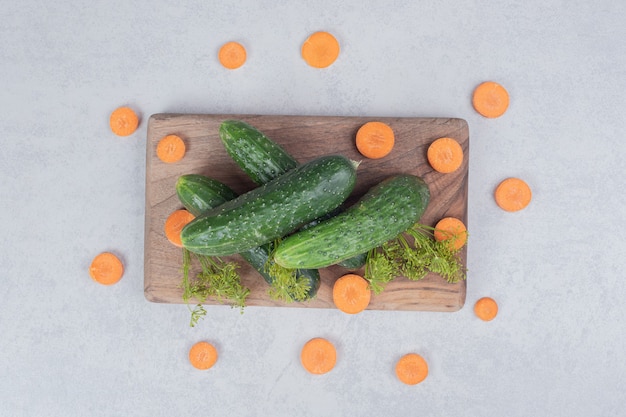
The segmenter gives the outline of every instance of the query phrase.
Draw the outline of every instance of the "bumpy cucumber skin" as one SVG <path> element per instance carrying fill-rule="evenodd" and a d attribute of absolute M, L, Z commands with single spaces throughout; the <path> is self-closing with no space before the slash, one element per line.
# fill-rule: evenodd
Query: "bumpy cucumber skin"
<path fill-rule="evenodd" d="M 280 146 L 252 125 L 240 120 L 227 120 L 221 123 L 219 131 L 220 137 L 227 152 L 242 170 L 258 185 L 264 184 L 299 165 L 297 161 Z M 367 253 L 356 255 L 353 259 L 346 259 L 341 265 L 349 269 L 357 269 L 365 264 Z M 302 227 L 307 228 L 339 213 L 338 209 L 335 213 L 330 213 Z"/>
<path fill-rule="evenodd" d="M 186 209 L 196 217 L 207 211 L 237 197 L 237 194 L 229 187 L 222 183 L 209 177 L 196 174 L 187 174 L 179 177 L 176 184 L 176 191 L 179 199 Z"/>
<path fill-rule="evenodd" d="M 364 266 L 367 260 L 368 252 L 364 252 L 339 262 L 338 261 L 338 265 L 350 270 L 356 270 Z"/>
<path fill-rule="evenodd" d="M 237 197 L 236 193 L 226 185 L 209 177 L 196 174 L 187 174 L 178 178 L 176 185 L 176 192 L 181 202 L 189 212 L 197 216 L 209 210 Z M 273 251 L 273 243 L 268 243 L 239 253 L 264 279 L 269 284 L 273 283 L 273 278 L 270 274 L 266 272 L 266 265 Z M 307 293 L 307 299 L 313 298 L 316 294 L 320 286 L 320 276 L 318 270 L 296 270 L 297 277 L 304 277 L 308 282 L 310 288 Z"/>
<path fill-rule="evenodd" d="M 219 134 L 222 142 L 227 152 L 238 166 L 258 185 L 264 184 L 292 169 L 300 164 L 279 145 L 253 126 L 240 120 L 226 120 L 220 124 Z M 259 271 L 268 284 L 272 284 L 274 278 L 264 271 L 274 244 L 270 243 L 241 253 L 245 260 Z M 310 288 L 307 294 L 307 299 L 314 297 L 320 286 L 320 275 L 318 270 L 312 269 L 296 270 L 296 277 L 304 277 L 308 282 Z"/>
<path fill-rule="evenodd" d="M 227 120 L 221 123 L 219 131 L 221 140 L 227 152 L 238 166 L 258 185 L 264 184 L 298 166 L 298 162 L 280 146 L 256 128 L 245 122 L 238 120 Z M 269 285 L 273 284 L 273 277 L 266 272 L 267 263 L 274 243 L 270 243 L 241 253 L 245 260 L 259 271 Z M 320 286 L 320 275 L 318 270 L 314 269 L 310 270 L 296 270 L 296 276 L 308 280 L 309 290 L 307 294 L 307 299 L 314 297 Z"/>
<path fill-rule="evenodd" d="M 237 120 L 226 120 L 220 124 L 219 134 L 226 151 L 248 176 L 258 185 L 265 184 L 280 175 L 298 166 L 298 162 L 279 145 L 267 137 L 257 129 L 245 122 Z"/>
<path fill-rule="evenodd" d="M 310 228 L 294 234 L 283 240 L 275 252 L 274 261 L 281 266 L 289 268 L 322 268 L 337 263 L 374 248 L 395 237 L 415 224 L 423 214 L 430 199 L 430 193 L 427 184 L 420 178 L 406 173 L 388 178 L 372 188 L 355 204 L 339 215 Z"/>
<path fill-rule="evenodd" d="M 356 180 L 356 164 L 340 154 L 321 157 L 299 166 L 263 185 L 199 216 L 182 229 L 181 238 L 184 247 L 195 253 L 212 256 L 225 256 L 244 251 L 285 236 L 303 225 L 331 211 L 341 205 L 353 190 Z"/>

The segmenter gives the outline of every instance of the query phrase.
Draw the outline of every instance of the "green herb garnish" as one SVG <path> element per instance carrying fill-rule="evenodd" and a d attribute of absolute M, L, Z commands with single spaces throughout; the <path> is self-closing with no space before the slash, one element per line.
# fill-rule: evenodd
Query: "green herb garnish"
<path fill-rule="evenodd" d="M 272 278 L 268 294 L 272 299 L 290 303 L 297 301 L 306 301 L 310 287 L 309 281 L 304 276 L 298 276 L 297 269 L 286 268 L 279 265 L 273 261 L 273 250 L 265 266 L 265 270 Z M 273 248 L 278 247 L 278 240 L 273 246 Z"/>
<path fill-rule="evenodd" d="M 369 282 L 372 290 L 376 295 L 382 292 L 387 284 L 397 276 L 403 276 L 411 280 L 421 280 L 430 272 L 438 274 L 451 284 L 465 279 L 465 270 L 458 255 L 459 250 L 453 250 L 448 241 L 437 242 L 433 236 L 434 228 L 421 224 L 417 224 L 381 246 L 370 251 L 367 258 L 364 275 Z"/>
<path fill-rule="evenodd" d="M 242 285 L 240 276 L 237 271 L 239 265 L 234 262 L 226 262 L 220 258 L 194 254 L 201 267 L 201 271 L 193 278 L 189 277 L 192 261 L 191 252 L 183 248 L 182 284 L 183 292 L 182 298 L 187 304 L 191 312 L 190 326 L 194 328 L 198 321 L 206 316 L 206 311 L 202 305 L 209 297 L 214 297 L 219 303 L 230 303 L 232 307 L 239 307 L 242 313 L 245 306 L 245 301 L 251 290 Z M 192 310 L 189 305 L 189 301 L 194 297 L 198 303 Z"/>

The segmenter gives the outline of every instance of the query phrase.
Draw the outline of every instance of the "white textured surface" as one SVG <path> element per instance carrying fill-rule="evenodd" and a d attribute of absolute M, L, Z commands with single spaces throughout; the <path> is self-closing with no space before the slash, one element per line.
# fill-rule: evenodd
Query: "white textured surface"
<path fill-rule="evenodd" d="M 309 2 L 231 1 L 46 2 L 42 0 L 0 3 L 0 127 L 0 408 L 6 416 L 177 416 L 206 415 L 287 416 L 480 416 L 619 416 L 626 407 L 625 257 L 624 126 L 626 119 L 626 3 L 615 1 L 477 1 Z M 158 112 L 177 112 L 460 117 L 469 121 L 471 141 L 469 222 L 470 234 L 467 306 L 457 313 L 367 312 L 351 318 L 336 311 L 250 308 L 243 315 L 226 307 L 209 307 L 209 317 L 193 330 L 187 326 L 189 314 L 185 306 L 151 304 L 143 298 L 144 149 L 147 117 Z M 299 45 L 313 30 L 333 31 L 343 47 L 338 61 L 326 70 L 309 69 L 299 57 Z M 298 356 L 301 345 L 312 336 L 328 336 L 338 347 L 338 365 L 330 374 L 313 377 L 302 371 Z M 500 82 L 511 92 L 510 110 L 500 119 L 484 120 L 471 109 L 470 98 L 474 86 L 487 79 Z M 520 176 L 530 183 L 535 199 L 525 211 L 512 214 L 498 210 L 491 196 L 496 183 L 508 176 Z M 111 288 L 92 283 L 86 270 L 93 256 L 104 249 L 118 253 L 127 265 L 123 280 Z M 419 386 L 403 386 L 393 376 L 394 361 L 410 350 L 425 356 L 431 375 Z M 108 114 L 124 103 L 137 109 L 144 118 L 136 135 L 126 138 L 114 137 L 108 129 Z M 187 349 L 197 340 L 212 340 L 221 352 L 217 365 L 207 373 L 194 370 L 187 362 Z M 215 58 L 220 44 L 230 40 L 241 41 L 248 49 L 248 62 L 236 72 L 222 69 Z M 487 324 L 473 317 L 472 304 L 486 294 L 499 300 L 500 315 Z"/>

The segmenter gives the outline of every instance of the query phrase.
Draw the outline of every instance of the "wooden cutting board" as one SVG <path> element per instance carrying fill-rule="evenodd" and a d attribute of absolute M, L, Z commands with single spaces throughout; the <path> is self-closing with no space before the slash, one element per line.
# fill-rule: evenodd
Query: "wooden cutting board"
<path fill-rule="evenodd" d="M 182 207 L 175 193 L 176 179 L 183 174 L 194 173 L 206 175 L 223 182 L 240 194 L 253 189 L 254 185 L 225 152 L 218 133 L 220 123 L 227 119 L 238 119 L 246 121 L 280 144 L 301 163 L 326 154 L 340 154 L 361 162 L 357 172 L 357 183 L 348 203 L 355 201 L 371 187 L 386 177 L 396 173 L 410 173 L 422 177 L 430 186 L 431 200 L 420 222 L 433 226 L 441 218 L 448 216 L 460 217 L 467 225 L 469 137 L 468 125 L 464 120 L 452 118 L 400 118 L 257 115 L 156 114 L 149 118 L 147 145 L 145 225 L 145 273 L 144 282 L 145 296 L 150 302 L 183 303 L 180 285 L 182 250 L 169 243 L 164 234 L 164 221 L 171 212 Z M 372 297 L 369 310 L 406 310 L 457 311 L 464 305 L 466 293 L 466 281 L 450 284 L 437 275 L 430 274 L 421 281 L 412 281 L 399 277 L 387 286 L 384 292 Z M 321 270 L 321 287 L 316 298 L 307 302 L 287 304 L 272 300 L 267 295 L 268 285 L 238 254 L 228 258 L 239 261 L 242 281 L 251 291 L 246 305 L 255 306 L 333 308 L 332 287 L 335 279 L 349 271 L 336 265 Z M 389 155 L 382 159 L 370 160 L 361 156 L 355 146 L 355 133 L 362 124 L 375 120 L 385 122 L 394 130 L 396 140 L 395 147 Z M 438 137 L 452 137 L 461 144 L 465 156 L 462 166 L 455 173 L 441 174 L 433 171 L 426 159 L 427 146 Z M 187 152 L 182 161 L 172 164 L 162 163 L 156 156 L 156 145 L 161 138 L 169 134 L 179 135 L 186 142 Z M 461 254 L 464 265 L 466 261 L 466 247 Z M 219 304 L 211 299 L 204 304 Z"/>

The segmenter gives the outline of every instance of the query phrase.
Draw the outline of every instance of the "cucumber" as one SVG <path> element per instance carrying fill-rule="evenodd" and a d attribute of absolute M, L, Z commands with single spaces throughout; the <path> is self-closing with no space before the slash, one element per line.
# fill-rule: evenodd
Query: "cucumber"
<path fill-rule="evenodd" d="M 181 202 L 189 212 L 197 216 L 209 210 L 237 197 L 236 193 L 226 185 L 212 178 L 196 174 L 187 174 L 178 178 L 176 185 L 176 192 Z M 273 243 L 268 243 L 239 253 L 264 279 L 270 285 L 274 278 L 267 272 L 266 267 L 274 247 Z M 320 286 L 320 276 L 318 270 L 296 270 L 296 277 L 305 277 L 309 285 L 306 300 L 315 296 Z"/>
<path fill-rule="evenodd" d="M 358 164 L 340 155 L 330 155 L 315 159 L 297 167 L 261 186 L 200 215 L 184 227 L 181 233 L 182 246 L 198 254 L 213 256 L 223 256 L 239 253 L 282 237 L 311 221 L 340 206 L 353 190 L 356 180 L 356 168 Z"/>
<path fill-rule="evenodd" d="M 279 145 L 269 138 L 263 133 L 248 123 L 238 120 L 226 120 L 220 124 L 219 132 L 221 140 L 227 152 L 238 166 L 257 184 L 263 184 L 296 167 L 300 164 Z M 367 253 L 357 254 L 353 259 L 347 259 L 339 264 L 348 269 L 358 269 L 364 265 L 367 257 Z M 303 226 L 304 229 L 312 226 L 341 212 L 337 209 L 336 212 L 330 213 Z"/>
<path fill-rule="evenodd" d="M 257 129 L 245 122 L 237 120 L 226 120 L 220 124 L 219 135 L 228 154 L 257 185 L 263 185 L 286 172 L 297 167 L 299 163 L 279 145 L 270 139 Z"/>
<path fill-rule="evenodd" d="M 364 252 L 339 262 L 337 264 L 347 269 L 352 270 L 356 270 L 364 266 L 366 263 L 368 255 L 368 252 Z"/>
<path fill-rule="evenodd" d="M 364 252 L 356 255 L 350 258 L 344 260 L 338 263 L 338 265 L 350 270 L 354 271 L 364 266 L 367 260 L 368 252 Z M 332 212 L 317 219 L 303 226 L 298 230 L 305 230 L 313 227 L 324 221 L 332 218 L 338 215 L 342 210 L 338 209 Z"/>
<path fill-rule="evenodd" d="M 196 174 L 187 174 L 179 177 L 176 184 L 176 191 L 179 199 L 186 209 L 196 217 L 207 211 L 237 197 L 236 193 L 226 185 L 218 181 L 208 177 Z"/>
<path fill-rule="evenodd" d="M 430 199 L 430 193 L 427 185 L 421 178 L 406 174 L 400 174 L 386 179 L 369 190 L 359 201 L 342 213 L 313 227 L 296 233 L 284 239 L 275 251 L 274 261 L 285 268 L 320 268 L 332 265 L 379 246 L 413 226 L 423 214 Z"/>

